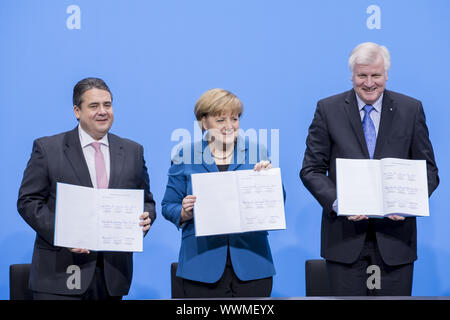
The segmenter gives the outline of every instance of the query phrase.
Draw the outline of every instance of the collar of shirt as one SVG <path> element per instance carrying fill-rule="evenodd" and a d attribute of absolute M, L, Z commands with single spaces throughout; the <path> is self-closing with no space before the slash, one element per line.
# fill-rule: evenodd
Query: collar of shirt
<path fill-rule="evenodd" d="M 384 92 L 372 105 L 374 108 L 378 113 L 381 113 L 382 103 Z M 358 94 L 355 93 L 358 105 L 358 106 L 360 113 L 366 104 L 358 95 Z"/>
<path fill-rule="evenodd" d="M 108 147 L 109 147 L 108 135 L 107 134 L 98 141 L 97 141 L 90 136 L 87 132 L 82 129 L 81 125 L 79 125 L 78 128 L 81 147 L 84 148 L 89 145 L 93 142 L 99 142 L 104 145 Z"/>

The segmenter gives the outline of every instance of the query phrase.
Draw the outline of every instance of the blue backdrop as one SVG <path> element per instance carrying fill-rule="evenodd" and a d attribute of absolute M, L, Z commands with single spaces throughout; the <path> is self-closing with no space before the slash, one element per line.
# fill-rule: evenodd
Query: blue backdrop
<path fill-rule="evenodd" d="M 170 298 L 169 264 L 177 259 L 181 236 L 177 229 L 162 217 L 160 202 L 164 193 L 172 148 L 180 141 L 171 141 L 171 135 L 178 127 L 194 132 L 194 103 L 203 92 L 216 86 L 230 90 L 242 99 L 245 109 L 240 124 L 244 129 L 279 129 L 279 162 L 287 194 L 286 208 L 287 230 L 271 232 L 269 237 L 277 270 L 274 280 L 273 297 L 304 296 L 304 261 L 319 257 L 321 208 L 303 186 L 298 176 L 304 152 L 307 132 L 318 99 L 352 88 L 347 62 L 350 51 L 360 42 L 371 41 L 386 45 L 391 52 L 392 66 L 387 87 L 419 99 L 423 102 L 442 182 L 430 200 L 431 217 L 418 220 L 418 260 L 415 265 L 413 295 L 450 295 L 450 217 L 448 213 L 449 177 L 449 120 L 448 77 L 450 70 L 450 2 L 446 0 L 371 0 L 321 1 L 203 0 L 140 1 L 136 0 L 2 0 L 0 6 L 0 102 L 1 106 L 0 209 L 0 299 L 8 299 L 8 265 L 31 261 L 34 232 L 17 213 L 16 204 L 19 185 L 35 138 L 68 130 L 76 126 L 71 100 L 73 85 L 86 76 L 97 76 L 105 80 L 113 92 L 115 119 L 112 132 L 143 143 L 151 180 L 151 189 L 157 202 L 158 217 L 144 241 L 144 253 L 135 254 L 134 278 L 128 299 Z"/>

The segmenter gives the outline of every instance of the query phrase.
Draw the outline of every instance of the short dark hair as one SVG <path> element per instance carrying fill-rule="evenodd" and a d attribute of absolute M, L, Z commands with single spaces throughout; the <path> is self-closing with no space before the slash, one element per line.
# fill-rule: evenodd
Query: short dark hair
<path fill-rule="evenodd" d="M 102 79 L 98 78 L 89 77 L 81 80 L 75 85 L 73 92 L 73 105 L 75 105 L 81 108 L 82 98 L 83 94 L 88 90 L 94 88 L 104 90 L 110 93 L 111 97 L 111 101 L 112 99 L 112 94 L 109 88 L 106 84 Z"/>

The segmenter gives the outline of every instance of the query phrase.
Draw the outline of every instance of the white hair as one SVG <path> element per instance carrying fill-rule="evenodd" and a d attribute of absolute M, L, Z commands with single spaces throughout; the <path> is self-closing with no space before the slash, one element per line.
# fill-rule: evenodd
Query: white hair
<path fill-rule="evenodd" d="M 353 72 L 355 64 L 370 64 L 375 62 L 380 55 L 384 61 L 385 72 L 387 73 L 390 68 L 390 54 L 388 50 L 385 46 L 381 46 L 375 43 L 371 42 L 366 42 L 360 44 L 356 47 L 352 51 L 348 61 L 350 69 Z"/>

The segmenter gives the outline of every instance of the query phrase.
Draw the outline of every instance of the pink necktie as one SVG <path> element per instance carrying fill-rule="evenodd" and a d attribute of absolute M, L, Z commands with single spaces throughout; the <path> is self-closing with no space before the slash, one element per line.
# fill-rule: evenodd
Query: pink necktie
<path fill-rule="evenodd" d="M 95 164 L 97 183 L 97 188 L 108 188 L 108 181 L 105 163 L 103 155 L 100 149 L 101 143 L 97 142 L 93 142 L 90 144 L 94 147 L 95 151 Z"/>

